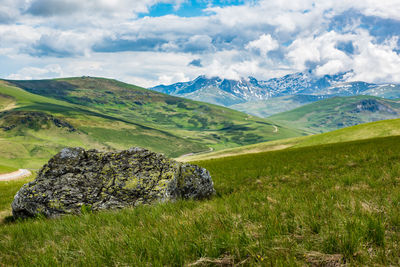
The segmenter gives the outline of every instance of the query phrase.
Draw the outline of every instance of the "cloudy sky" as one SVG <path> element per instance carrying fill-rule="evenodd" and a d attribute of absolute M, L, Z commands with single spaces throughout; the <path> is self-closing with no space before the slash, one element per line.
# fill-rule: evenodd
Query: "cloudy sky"
<path fill-rule="evenodd" d="M 202 74 L 230 78 L 253 76 L 261 80 L 310 69 L 317 75 L 330 74 L 352 70 L 351 80 L 361 80 L 369 82 L 400 82 L 400 0 L 249 0 L 221 0 L 217 1 L 203 0 L 37 0 L 0 0 L 0 77 L 10 79 L 34 79 L 90 75 L 113 78 L 146 87 L 190 80 Z"/>

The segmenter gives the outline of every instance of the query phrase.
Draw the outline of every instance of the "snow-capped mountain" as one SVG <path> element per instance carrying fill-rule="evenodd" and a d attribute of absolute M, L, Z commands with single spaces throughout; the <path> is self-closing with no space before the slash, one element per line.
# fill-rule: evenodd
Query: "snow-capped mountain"
<path fill-rule="evenodd" d="M 267 99 L 272 97 L 271 93 L 268 87 L 260 84 L 258 82 L 255 78 L 250 77 L 247 79 L 234 80 L 224 79 L 217 77 L 208 78 L 205 76 L 198 76 L 194 81 L 176 83 L 171 85 L 160 85 L 149 89 L 172 95 L 185 97 L 187 98 L 209 102 L 226 106 L 244 102 Z"/>
<path fill-rule="evenodd" d="M 276 97 L 295 95 L 310 95 L 323 96 L 324 98 L 336 96 L 350 96 L 363 94 L 391 98 L 400 98 L 400 85 L 392 84 L 381 85 L 362 82 L 346 82 L 346 78 L 349 72 L 332 75 L 316 76 L 310 71 L 291 74 L 278 78 L 273 78 L 265 81 L 256 79 L 252 77 L 244 78 L 237 80 L 222 79 L 218 77 L 207 78 L 206 76 L 200 76 L 193 81 L 176 83 L 171 85 L 160 85 L 149 89 L 168 94 L 221 105 L 225 106 L 229 106 L 241 103 L 265 100 Z"/>

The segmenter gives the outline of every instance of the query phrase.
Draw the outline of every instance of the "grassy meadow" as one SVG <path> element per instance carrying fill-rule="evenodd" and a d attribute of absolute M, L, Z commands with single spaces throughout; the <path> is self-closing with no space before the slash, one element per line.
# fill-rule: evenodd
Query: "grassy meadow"
<path fill-rule="evenodd" d="M 0 183 L 1 206 L 3 217 L 0 226 L 0 265 L 63 265 L 86 266 L 110 265 L 121 266 L 178 266 L 196 264 L 191 266 L 211 265 L 278 266 L 336 266 L 340 264 L 376 266 L 400 265 L 400 137 L 386 137 L 352 142 L 295 148 L 195 162 L 208 169 L 212 175 L 217 193 L 212 199 L 203 201 L 186 201 L 95 213 L 86 213 L 80 216 L 67 216 L 57 219 L 38 218 L 22 221 L 12 221 L 8 204 L 19 187 L 28 180 Z"/>

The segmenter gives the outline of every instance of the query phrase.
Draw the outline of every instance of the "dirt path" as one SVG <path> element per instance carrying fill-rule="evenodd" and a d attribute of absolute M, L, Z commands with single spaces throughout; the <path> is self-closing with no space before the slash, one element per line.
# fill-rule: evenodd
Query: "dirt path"
<path fill-rule="evenodd" d="M 17 107 L 15 103 L 11 103 L 7 105 L 2 108 L 1 107 L 0 105 L 0 112 L 1 112 L 13 109 Z"/>
<path fill-rule="evenodd" d="M 274 125 L 273 128 L 274 126 L 274 133 L 278 132 L 279 128 L 278 127 Z"/>
<path fill-rule="evenodd" d="M 7 181 L 14 180 L 26 177 L 31 175 L 31 172 L 29 170 L 23 169 L 18 169 L 20 170 L 10 173 L 4 174 L 0 174 L 0 181 Z"/>
<path fill-rule="evenodd" d="M 201 154 L 212 152 L 215 150 L 211 147 L 210 147 L 208 151 L 204 151 L 195 153 L 191 153 L 185 154 L 180 156 L 179 158 L 182 158 L 196 155 Z"/>

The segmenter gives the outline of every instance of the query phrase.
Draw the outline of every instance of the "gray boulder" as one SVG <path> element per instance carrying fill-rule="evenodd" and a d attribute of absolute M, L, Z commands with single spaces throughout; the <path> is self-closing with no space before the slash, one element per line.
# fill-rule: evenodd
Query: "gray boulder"
<path fill-rule="evenodd" d="M 12 204 L 12 210 L 14 218 L 22 218 L 31 217 L 42 214 L 48 217 L 54 217 L 64 214 L 79 214 L 83 210 L 89 209 L 93 211 L 126 207 L 181 199 L 201 199 L 210 197 L 215 193 L 212 180 L 208 171 L 195 165 L 180 163 L 145 149 L 135 148 L 119 152 L 101 152 L 94 150 L 85 150 L 81 148 L 65 148 L 51 159 L 39 172 L 37 178 L 33 181 L 24 185 L 17 193 Z"/>

